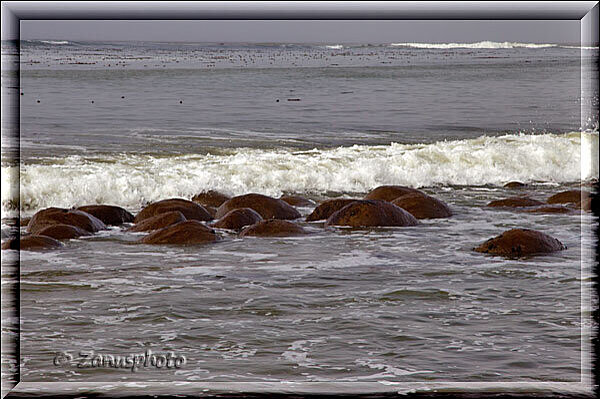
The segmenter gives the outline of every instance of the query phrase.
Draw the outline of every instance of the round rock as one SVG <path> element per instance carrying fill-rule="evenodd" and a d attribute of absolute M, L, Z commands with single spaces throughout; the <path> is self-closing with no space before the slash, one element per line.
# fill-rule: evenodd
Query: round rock
<path fill-rule="evenodd" d="M 558 240 L 544 233 L 538 231 L 527 229 L 513 229 L 507 231 L 496 237 L 490 239 L 474 249 L 477 252 L 503 256 L 511 258 L 516 258 L 527 255 L 532 255 L 550 253 L 566 249 L 566 247 Z"/>
<path fill-rule="evenodd" d="M 412 188 L 403 186 L 393 185 L 387 185 L 385 186 L 380 186 L 374 189 L 367 194 L 363 199 L 370 200 L 379 200 L 392 201 L 400 196 L 412 193 L 423 193 L 422 191 Z"/>
<path fill-rule="evenodd" d="M 569 190 L 552 195 L 547 201 L 548 204 L 558 204 L 575 203 L 579 203 L 588 198 L 590 198 L 590 192 L 582 190 Z"/>
<path fill-rule="evenodd" d="M 280 200 L 284 201 L 290 205 L 303 207 L 312 206 L 315 204 L 314 201 L 305 198 L 300 196 L 289 195 L 285 195 L 280 197 Z"/>
<path fill-rule="evenodd" d="M 141 239 L 140 242 L 146 244 L 163 244 L 186 245 L 200 244 L 218 241 L 218 237 L 213 230 L 207 227 L 198 221 L 194 220 L 188 220 L 164 228 L 156 231 Z"/>
<path fill-rule="evenodd" d="M 379 226 L 414 226 L 418 224 L 417 219 L 412 215 L 403 209 L 389 202 L 381 200 L 358 200 L 347 205 L 334 213 L 327 219 L 326 226 L 374 227 Z"/>
<path fill-rule="evenodd" d="M 89 205 L 85 206 L 79 207 L 77 209 L 88 213 L 94 216 L 100 220 L 107 225 L 112 225 L 116 226 L 120 225 L 124 223 L 130 223 L 134 221 L 134 216 L 129 212 L 123 208 L 118 206 L 108 205 Z"/>
<path fill-rule="evenodd" d="M 512 197 L 504 199 L 492 201 L 486 205 L 489 207 L 526 207 L 543 205 L 544 203 L 540 201 L 526 197 Z"/>
<path fill-rule="evenodd" d="M 209 191 L 204 191 L 192 197 L 192 201 L 197 203 L 203 206 L 208 206 L 212 207 L 217 208 L 221 205 L 226 201 L 230 199 L 230 197 L 224 194 L 214 190 L 207 190 Z"/>
<path fill-rule="evenodd" d="M 250 208 L 242 208 L 238 209 L 235 209 L 229 212 L 212 225 L 212 226 L 217 228 L 235 230 L 239 230 L 246 226 L 251 225 L 263 220 L 263 218 L 257 212 Z"/>
<path fill-rule="evenodd" d="M 321 203 L 315 208 L 311 214 L 306 217 L 306 221 L 311 221 L 324 220 L 328 219 L 331 215 L 345 206 L 358 200 L 354 199 L 350 199 L 341 198 L 335 199 L 327 200 Z"/>
<path fill-rule="evenodd" d="M 45 236 L 53 238 L 57 240 L 73 239 L 82 236 L 87 236 L 91 235 L 91 233 L 78 227 L 70 225 L 62 224 L 55 224 L 43 228 L 37 232 L 37 235 Z"/>
<path fill-rule="evenodd" d="M 295 223 L 289 221 L 277 219 L 270 219 L 268 220 L 263 220 L 257 223 L 243 229 L 240 234 L 241 237 L 249 236 L 270 237 L 278 237 L 300 235 L 307 234 L 305 229 Z"/>
<path fill-rule="evenodd" d="M 9 240 L 2 244 L 2 249 L 5 250 L 11 249 L 14 250 L 31 250 L 50 249 L 59 248 L 63 246 L 61 242 L 53 238 L 45 236 L 39 235 L 29 235 L 19 238 L 21 239 L 15 238 Z"/>
<path fill-rule="evenodd" d="M 216 216 L 218 218 L 222 217 L 233 209 L 246 208 L 250 208 L 257 212 L 264 219 L 280 219 L 287 220 L 299 218 L 301 215 L 297 210 L 287 203 L 279 199 L 259 194 L 253 193 L 235 197 L 234 197 L 224 203 L 218 208 Z"/>
<path fill-rule="evenodd" d="M 526 188 L 527 186 L 527 185 L 521 182 L 516 181 L 512 181 L 507 183 L 502 187 L 506 188 L 515 189 Z"/>
<path fill-rule="evenodd" d="M 163 213 L 175 211 L 181 212 L 187 220 L 193 220 L 206 221 L 213 220 L 213 218 L 205 208 L 194 202 L 183 199 L 167 199 L 152 203 L 145 207 L 134 219 L 135 223 L 137 223 L 143 220 Z"/>
<path fill-rule="evenodd" d="M 90 214 L 79 210 L 70 210 L 59 208 L 47 208 L 36 213 L 30 221 L 27 227 L 27 231 L 33 234 L 50 225 L 61 224 L 65 224 L 74 226 L 92 233 L 106 229 L 106 225 L 102 221 Z"/>
<path fill-rule="evenodd" d="M 431 196 L 424 194 L 411 193 L 399 197 L 393 200 L 392 203 L 407 211 L 416 218 L 419 219 L 447 218 L 453 215 L 449 207 L 443 202 Z"/>
<path fill-rule="evenodd" d="M 127 230 L 133 232 L 138 232 L 151 231 L 161 229 L 180 222 L 187 220 L 181 212 L 177 211 L 172 211 L 170 212 L 162 213 L 153 217 L 148 218 L 141 221 Z"/>

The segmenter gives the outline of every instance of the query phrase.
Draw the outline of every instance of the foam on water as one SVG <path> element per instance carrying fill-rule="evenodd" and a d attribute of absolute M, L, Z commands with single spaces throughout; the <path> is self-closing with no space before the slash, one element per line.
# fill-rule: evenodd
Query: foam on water
<path fill-rule="evenodd" d="M 560 45 L 554 44 L 521 43 L 517 42 L 505 42 L 479 41 L 481 42 L 469 43 L 392 43 L 389 45 L 396 47 L 403 47 L 427 49 L 453 49 L 460 48 L 483 49 L 502 49 L 525 48 L 534 49 L 556 47 Z"/>
<path fill-rule="evenodd" d="M 577 181 L 598 175 L 598 158 L 587 150 L 582 160 L 582 144 L 598 148 L 598 133 L 575 133 L 531 135 L 519 134 L 423 144 L 358 145 L 328 149 L 297 150 L 284 148 L 278 149 L 237 148 L 221 154 L 199 154 L 162 157 L 138 154 L 122 154 L 86 157 L 78 155 L 61 158 L 45 158 L 39 163 L 20 165 L 20 208 L 27 213 L 49 206 L 71 207 L 85 204 L 108 203 L 135 209 L 147 202 L 172 197 L 188 198 L 203 190 L 214 189 L 233 195 L 254 192 L 277 196 L 285 192 L 294 192 L 321 195 L 329 191 L 346 192 L 364 192 L 382 184 L 399 184 L 415 187 L 449 185 L 502 185 L 508 181 L 564 183 Z M 17 199 L 11 198 L 8 181 L 17 167 L 5 166 L 2 171 L 2 202 L 4 211 L 10 210 Z M 582 166 L 581 161 L 589 162 L 589 166 Z M 582 168 L 588 175 L 582 176 Z"/>

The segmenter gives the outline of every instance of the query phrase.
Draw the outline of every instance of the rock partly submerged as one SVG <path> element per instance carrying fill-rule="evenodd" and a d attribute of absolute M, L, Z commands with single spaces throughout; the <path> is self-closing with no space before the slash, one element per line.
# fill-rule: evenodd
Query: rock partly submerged
<path fill-rule="evenodd" d="M 389 202 L 381 200 L 357 200 L 345 206 L 331 215 L 327 220 L 326 226 L 346 226 L 358 228 L 363 227 L 392 226 L 414 226 L 418 224 L 417 219 L 412 215 L 403 209 Z"/>
<path fill-rule="evenodd" d="M 446 218 L 452 216 L 452 212 L 446 203 L 433 197 L 423 193 L 410 193 L 401 196 L 393 200 L 392 203 L 412 214 L 416 219 L 421 219 Z"/>
<path fill-rule="evenodd" d="M 527 229 L 513 229 L 507 231 L 496 237 L 489 239 L 473 250 L 477 252 L 514 258 L 525 256 L 551 253 L 566 249 L 566 247 L 558 240 L 544 233 L 538 231 Z"/>
<path fill-rule="evenodd" d="M 315 205 L 315 202 L 309 199 L 300 196 L 292 195 L 285 195 L 278 198 L 281 200 L 289 204 L 289 205 L 303 207 L 307 207 Z"/>
<path fill-rule="evenodd" d="M 214 219 L 207 210 L 202 206 L 194 202 L 183 199 L 174 198 L 172 199 L 167 199 L 155 202 L 148 205 L 138 213 L 135 218 L 135 223 L 139 223 L 141 221 L 166 212 L 178 211 L 182 213 L 185 217 L 188 220 L 209 221 Z"/>
<path fill-rule="evenodd" d="M 230 211 L 221 218 L 211 225 L 212 227 L 224 229 L 235 230 L 239 230 L 246 226 L 251 225 L 263 220 L 263 218 L 257 212 L 250 208 L 238 208 Z"/>
<path fill-rule="evenodd" d="M 63 224 L 57 224 L 53 225 L 50 225 L 40 230 L 35 234 L 45 236 L 53 238 L 57 240 L 74 239 L 83 236 L 88 236 L 93 234 L 87 231 L 75 226 Z"/>
<path fill-rule="evenodd" d="M 64 224 L 74 226 L 89 232 L 92 233 L 106 229 L 106 225 L 102 221 L 90 214 L 79 210 L 69 210 L 61 208 L 47 208 L 37 212 L 31 219 L 26 230 L 32 234 L 36 234 L 41 230 L 51 225 Z"/>
<path fill-rule="evenodd" d="M 129 228 L 128 231 L 135 232 L 144 232 L 149 231 L 158 230 L 183 221 L 187 220 L 181 212 L 177 211 L 172 211 L 163 213 L 157 215 L 143 220 Z"/>
<path fill-rule="evenodd" d="M 268 220 L 263 220 L 245 228 L 240 233 L 240 237 L 250 236 L 267 237 L 279 237 L 300 235 L 309 234 L 304 228 L 293 222 L 277 219 L 270 219 Z"/>
<path fill-rule="evenodd" d="M 224 216 L 233 209 L 250 208 L 257 212 L 264 219 L 278 219 L 287 220 L 299 218 L 301 215 L 296 209 L 284 201 L 283 200 L 260 194 L 252 193 L 235 197 L 234 197 L 223 203 L 217 210 L 216 217 L 220 218 Z"/>
<path fill-rule="evenodd" d="M 33 250 L 54 249 L 58 248 L 63 247 L 63 244 L 59 241 L 53 238 L 47 236 L 39 235 L 28 235 L 20 238 L 14 238 L 9 240 L 2 244 L 2 250 L 10 250 L 8 249 L 16 250 Z"/>
<path fill-rule="evenodd" d="M 336 198 L 336 199 L 327 200 L 319 204 L 313 211 L 313 212 L 306 217 L 306 221 L 311 221 L 324 220 L 328 219 L 331 215 L 345 206 L 357 200 L 357 199 Z"/>
<path fill-rule="evenodd" d="M 225 202 L 230 199 L 230 196 L 224 194 L 220 192 L 213 190 L 208 190 L 195 195 L 192 197 L 192 201 L 206 207 L 207 206 L 217 208 Z"/>
<path fill-rule="evenodd" d="M 554 214 L 563 214 L 572 213 L 576 211 L 571 208 L 561 205 L 542 205 L 540 206 L 520 208 L 518 209 L 522 211 L 528 213 Z"/>
<path fill-rule="evenodd" d="M 156 244 L 187 245 L 203 244 L 217 241 L 219 239 L 215 232 L 198 221 L 196 220 L 189 220 L 180 222 L 153 232 L 141 239 L 140 242 L 146 244 Z"/>
<path fill-rule="evenodd" d="M 591 193 L 589 191 L 581 190 L 568 190 L 555 194 L 548 198 L 547 203 L 550 204 L 567 204 L 571 203 L 576 205 L 585 201 L 589 201 L 591 197 Z"/>
<path fill-rule="evenodd" d="M 487 204 L 488 207 L 527 207 L 543 205 L 544 203 L 540 201 L 527 197 L 511 197 L 506 199 L 494 200 Z"/>
<path fill-rule="evenodd" d="M 94 216 L 100 220 L 107 225 L 119 226 L 125 223 L 130 223 L 134 221 L 134 216 L 129 212 L 123 208 L 118 206 L 110 205 L 89 205 L 85 206 L 81 206 L 76 209 L 90 214 Z"/>
<path fill-rule="evenodd" d="M 366 200 L 379 200 L 392 201 L 397 198 L 403 195 L 414 193 L 419 193 L 423 194 L 423 192 L 419 190 L 412 188 L 403 186 L 393 185 L 386 185 L 384 186 L 380 186 L 370 191 L 364 198 Z"/>
<path fill-rule="evenodd" d="M 512 181 L 507 183 L 502 187 L 512 189 L 520 189 L 529 187 L 525 184 L 521 182 L 516 181 Z"/>

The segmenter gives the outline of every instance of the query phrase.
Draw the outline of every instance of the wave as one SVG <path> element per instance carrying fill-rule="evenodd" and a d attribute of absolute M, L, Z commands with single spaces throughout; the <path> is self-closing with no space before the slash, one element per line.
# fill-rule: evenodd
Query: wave
<path fill-rule="evenodd" d="M 65 45 L 71 43 L 68 41 L 60 41 L 44 40 L 39 41 L 42 43 L 54 45 Z"/>
<path fill-rule="evenodd" d="M 325 48 L 330 49 L 343 49 L 344 47 L 343 45 L 337 44 L 335 45 L 326 45 Z"/>
<path fill-rule="evenodd" d="M 146 202 L 172 197 L 189 198 L 202 190 L 214 189 L 233 195 L 251 192 L 257 192 L 275 196 L 288 192 L 322 195 L 328 192 L 365 192 L 382 184 L 397 184 L 415 187 L 454 185 L 501 185 L 508 181 L 567 183 L 598 176 L 598 154 L 584 157 L 582 161 L 592 163 L 587 169 L 582 166 L 581 147 L 598 148 L 598 132 L 542 135 L 513 134 L 496 137 L 483 136 L 475 139 L 447 141 L 425 144 L 358 145 L 328 149 L 314 149 L 310 150 L 237 148 L 217 154 L 164 156 L 129 154 L 45 158 L 34 164 L 21 164 L 20 169 L 20 209 L 27 213 L 50 206 L 68 207 L 93 203 L 110 203 L 136 210 Z M 10 174 L 16 172 L 16 166 L 2 169 L 2 209 L 8 211 L 17 201 L 10 197 Z M 590 176 L 582 176 L 583 169 Z"/>
<path fill-rule="evenodd" d="M 530 43 L 506 42 L 480 41 L 482 42 L 468 43 L 392 43 L 389 45 L 396 47 L 402 47 L 426 49 L 453 49 L 460 48 L 483 49 L 502 49 L 525 48 L 529 48 L 533 49 L 557 47 L 557 44 L 544 44 Z"/>

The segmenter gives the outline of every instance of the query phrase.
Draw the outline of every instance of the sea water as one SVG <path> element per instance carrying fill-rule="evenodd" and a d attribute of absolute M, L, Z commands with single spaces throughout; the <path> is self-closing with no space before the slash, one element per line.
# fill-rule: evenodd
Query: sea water
<path fill-rule="evenodd" d="M 582 70 L 594 72 L 598 49 L 549 44 L 507 43 L 272 44 L 22 41 L 19 50 L 2 49 L 20 69 L 20 140 L 3 144 L 2 175 L 3 239 L 10 235 L 10 217 L 29 216 L 49 206 L 70 207 L 97 203 L 119 205 L 136 214 L 146 203 L 167 198 L 188 198 L 210 188 L 232 196 L 253 192 L 276 196 L 293 193 L 317 201 L 338 197 L 359 198 L 378 185 L 395 184 L 416 187 L 446 202 L 455 214 L 449 219 L 422 220 L 418 227 L 353 230 L 323 228 L 323 223 L 302 223 L 312 234 L 303 237 L 242 239 L 223 231 L 221 242 L 202 246 L 150 246 L 135 243 L 143 234 L 112 228 L 89 237 L 68 241 L 64 248 L 48 252 L 20 252 L 20 381 L 109 381 L 416 382 L 579 382 L 582 375 L 582 329 L 591 309 L 582 304 L 582 287 L 592 286 L 586 257 L 595 241 L 586 233 L 598 223 L 590 213 L 534 214 L 484 207 L 491 200 L 524 194 L 540 200 L 598 177 L 597 134 L 597 120 L 582 129 L 580 81 Z M 510 228 L 533 228 L 561 240 L 569 249 L 547 256 L 509 260 L 472 252 L 472 248 Z M 52 362 L 57 353 L 89 351 L 119 356 L 150 351 L 185 355 L 187 363 L 178 369 L 143 368 L 134 372 L 111 368 L 58 367 Z M 518 192 L 502 186 L 514 179 L 529 185 Z M 20 172 L 19 195 L 10 190 L 10 178 Z M 6 66 L 2 84 L 18 75 Z M 14 251 L 3 251 L 3 259 L 18 256 Z M 305 217 L 314 207 L 298 208 Z"/>

